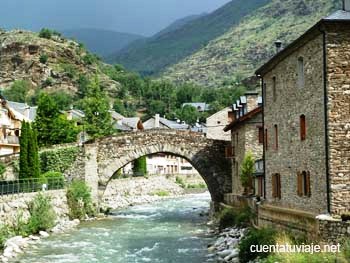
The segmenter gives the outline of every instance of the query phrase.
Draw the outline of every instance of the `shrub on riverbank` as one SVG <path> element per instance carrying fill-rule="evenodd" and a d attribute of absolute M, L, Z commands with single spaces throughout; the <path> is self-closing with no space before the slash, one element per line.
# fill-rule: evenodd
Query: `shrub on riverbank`
<path fill-rule="evenodd" d="M 186 188 L 186 185 L 184 181 L 181 177 L 177 176 L 176 175 L 175 181 L 180 187 L 185 188 Z"/>
<path fill-rule="evenodd" d="M 262 259 L 262 258 L 266 258 L 270 254 L 267 252 L 258 253 L 256 252 L 251 252 L 250 247 L 254 245 L 258 245 L 256 246 L 263 245 L 271 245 L 275 244 L 276 238 L 276 231 L 270 228 L 263 228 L 261 229 L 250 229 L 247 235 L 243 238 L 239 244 L 239 255 L 240 261 L 241 263 L 245 263 L 253 260 L 257 258 L 258 257 Z"/>
<path fill-rule="evenodd" d="M 0 225 L 0 249 L 1 251 L 4 247 L 6 240 L 13 236 L 14 236 L 13 230 L 8 226 L 6 225 Z"/>
<path fill-rule="evenodd" d="M 54 210 L 50 201 L 50 198 L 41 193 L 38 193 L 32 202 L 29 203 L 29 207 L 30 217 L 27 226 L 27 233 L 30 234 L 34 234 L 40 232 L 38 231 L 42 231 L 50 229 L 54 226 L 56 217 Z"/>
<path fill-rule="evenodd" d="M 250 224 L 250 220 L 252 219 L 254 215 L 249 207 L 245 207 L 238 210 L 235 210 L 231 208 L 225 208 L 219 212 L 218 216 L 217 216 L 219 224 L 219 228 L 222 229 L 233 226 L 244 227 L 248 226 Z"/>
<path fill-rule="evenodd" d="M 86 215 L 89 216 L 94 216 L 95 213 L 93 204 L 92 203 L 91 195 L 91 191 L 84 181 L 76 180 L 71 183 L 67 190 L 67 198 L 70 214 L 71 215 L 69 215 L 71 219 L 84 219 Z"/>

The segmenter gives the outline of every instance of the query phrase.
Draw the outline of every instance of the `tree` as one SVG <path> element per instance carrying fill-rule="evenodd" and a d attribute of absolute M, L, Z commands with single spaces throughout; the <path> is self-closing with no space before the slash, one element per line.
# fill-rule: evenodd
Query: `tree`
<path fill-rule="evenodd" d="M 255 171 L 255 161 L 253 156 L 251 152 L 247 152 L 245 156 L 241 166 L 240 169 L 240 178 L 242 186 L 245 188 L 245 193 L 247 189 L 249 187 L 251 187 L 252 182 L 252 178 L 253 174 Z"/>
<path fill-rule="evenodd" d="M 133 171 L 134 175 L 138 176 L 139 175 L 146 175 L 147 173 L 147 161 L 146 156 L 144 156 L 134 161 L 133 167 Z"/>
<path fill-rule="evenodd" d="M 93 138 L 110 135 L 115 132 L 113 126 L 111 114 L 109 111 L 109 102 L 107 97 L 105 93 L 101 91 L 100 83 L 98 78 L 96 75 L 90 82 L 88 86 L 87 95 L 81 102 L 82 110 L 84 111 L 85 115 L 84 121 L 85 125 L 85 129 L 88 134 Z"/>
<path fill-rule="evenodd" d="M 75 126 L 74 123 L 68 120 L 63 116 L 61 114 L 57 105 L 51 96 L 45 93 L 40 93 L 38 101 L 38 108 L 36 117 L 34 125 L 38 133 L 38 141 L 40 146 L 44 146 L 63 143 L 68 143 L 76 141 L 77 135 L 79 131 Z"/>
<path fill-rule="evenodd" d="M 26 101 L 26 99 L 28 92 L 30 88 L 30 84 L 27 81 L 23 80 L 18 80 L 14 82 L 9 89 L 3 91 L 3 94 L 6 99 L 11 101 L 20 102 L 22 103 Z"/>
<path fill-rule="evenodd" d="M 20 148 L 19 167 L 20 167 L 19 176 L 20 179 L 26 178 L 29 172 L 28 163 L 28 125 L 26 122 L 22 122 L 21 132 L 20 139 Z"/>
<path fill-rule="evenodd" d="M 20 157 L 19 164 L 20 168 L 19 177 L 23 179 L 24 178 L 38 178 L 40 174 L 40 166 L 38 149 L 37 138 L 37 134 L 35 130 L 31 127 L 29 123 L 23 122 L 22 124 L 20 140 Z"/>
<path fill-rule="evenodd" d="M 28 173 L 27 177 L 34 178 L 39 178 L 40 174 L 39 152 L 38 147 L 37 138 L 37 134 L 36 130 L 32 128 L 29 124 L 27 124 L 28 128 L 28 150 L 27 154 L 28 154 L 27 160 L 28 166 Z"/>
<path fill-rule="evenodd" d="M 196 108 L 190 105 L 185 105 L 182 109 L 177 112 L 177 118 L 178 118 L 183 121 L 184 121 L 188 124 L 192 125 L 196 124 L 199 114 Z"/>

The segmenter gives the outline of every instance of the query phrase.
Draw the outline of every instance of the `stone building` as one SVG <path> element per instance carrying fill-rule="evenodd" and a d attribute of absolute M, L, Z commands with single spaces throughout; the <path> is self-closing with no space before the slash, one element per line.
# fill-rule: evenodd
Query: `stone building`
<path fill-rule="evenodd" d="M 259 224 L 277 223 L 283 226 L 291 226 L 296 229 L 307 231 L 316 227 L 315 217 L 320 214 L 340 215 L 350 211 L 350 61 L 350 0 L 345 0 L 343 10 L 338 11 L 321 20 L 295 41 L 278 53 L 255 73 L 262 79 L 264 103 L 263 119 L 264 125 L 264 144 L 265 166 L 266 194 L 264 203 L 259 207 Z"/>
<path fill-rule="evenodd" d="M 223 130 L 223 128 L 233 121 L 233 112 L 232 107 L 228 107 L 210 116 L 206 119 L 206 134 L 207 138 L 212 139 L 230 141 L 231 139 L 231 135 Z"/>
<path fill-rule="evenodd" d="M 261 108 L 262 99 L 257 92 L 250 92 L 239 98 L 233 106 L 233 119 L 231 123 L 224 128 L 225 133 L 230 131 L 231 137 L 231 143 L 232 149 L 227 153 L 227 157 L 232 158 L 232 193 L 225 195 L 225 202 L 229 204 L 237 204 L 240 200 L 244 191 L 240 179 L 240 168 L 247 152 L 251 152 L 257 161 L 263 158 L 263 139 L 262 106 Z M 261 173 L 256 179 L 256 186 L 253 193 L 259 196 L 263 196 L 263 176 Z"/>

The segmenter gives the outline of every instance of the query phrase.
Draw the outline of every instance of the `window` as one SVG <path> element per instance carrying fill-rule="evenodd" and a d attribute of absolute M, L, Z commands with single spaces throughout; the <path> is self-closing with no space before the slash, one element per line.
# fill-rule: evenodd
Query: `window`
<path fill-rule="evenodd" d="M 298 82 L 298 86 L 299 88 L 303 88 L 304 86 L 304 81 L 305 83 L 304 76 L 304 61 L 303 57 L 299 57 L 298 59 L 297 66 Z"/>
<path fill-rule="evenodd" d="M 275 140 L 275 150 L 278 150 L 278 126 L 276 125 L 274 125 Z"/>
<path fill-rule="evenodd" d="M 311 195 L 311 189 L 310 172 L 307 171 L 297 172 L 297 192 L 298 196 L 305 196 L 310 197 Z"/>
<path fill-rule="evenodd" d="M 281 178 L 280 174 L 273 174 L 272 177 L 272 197 L 275 198 L 281 199 Z"/>
<path fill-rule="evenodd" d="M 260 144 L 263 144 L 264 140 L 264 132 L 263 127 L 258 127 L 258 139 Z"/>
<path fill-rule="evenodd" d="M 265 134 L 264 132 L 265 138 L 265 149 L 267 152 L 268 148 L 268 133 L 266 128 L 265 130 Z"/>
<path fill-rule="evenodd" d="M 276 77 L 274 77 L 272 78 L 273 84 L 272 83 L 273 87 L 273 101 L 276 101 L 276 95 L 277 97 L 276 92 Z"/>
<path fill-rule="evenodd" d="M 266 91 L 267 87 L 266 83 L 263 83 L 263 104 L 266 105 Z"/>
<path fill-rule="evenodd" d="M 300 138 L 301 140 L 305 140 L 306 138 L 306 120 L 305 115 L 301 115 L 300 118 Z"/>

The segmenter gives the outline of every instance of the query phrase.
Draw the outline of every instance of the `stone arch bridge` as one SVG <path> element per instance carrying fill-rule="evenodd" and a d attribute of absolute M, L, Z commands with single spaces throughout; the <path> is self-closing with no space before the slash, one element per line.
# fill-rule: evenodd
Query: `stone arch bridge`
<path fill-rule="evenodd" d="M 214 203 L 222 202 L 225 193 L 230 193 L 232 188 L 231 175 L 231 163 L 229 159 L 225 158 L 225 148 L 230 142 L 207 139 L 203 134 L 188 131 L 166 130 L 161 129 L 144 131 L 125 133 L 89 141 L 84 144 L 79 155 L 71 168 L 66 172 L 66 176 L 73 178 L 79 178 L 84 179 L 91 188 L 94 201 L 98 203 L 109 181 L 116 172 L 130 162 L 135 160 L 143 156 L 158 153 L 167 153 L 187 159 L 200 174 L 206 183 Z"/>

